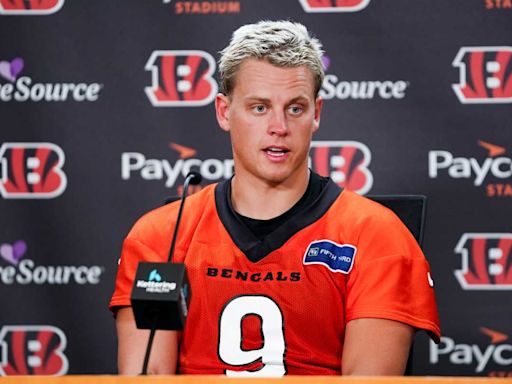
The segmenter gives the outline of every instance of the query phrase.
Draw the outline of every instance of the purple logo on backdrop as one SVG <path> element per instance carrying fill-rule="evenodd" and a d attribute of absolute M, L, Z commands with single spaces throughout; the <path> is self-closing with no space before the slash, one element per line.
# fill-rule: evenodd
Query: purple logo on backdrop
<path fill-rule="evenodd" d="M 5 79 L 11 82 L 15 82 L 16 79 L 23 69 L 24 65 L 24 62 L 22 58 L 16 58 L 11 61 L 0 61 L 0 76 Z"/>
<path fill-rule="evenodd" d="M 0 255 L 2 259 L 13 265 L 17 266 L 20 260 L 25 254 L 27 249 L 27 245 L 25 241 L 19 240 L 12 244 L 6 243 L 0 245 Z"/>
<path fill-rule="evenodd" d="M 331 57 L 324 54 L 321 59 L 323 68 L 326 73 L 319 94 L 325 100 L 330 100 L 334 99 L 343 100 L 349 99 L 358 100 L 385 99 L 403 99 L 406 95 L 406 91 L 410 84 L 407 80 L 366 80 L 362 81 L 348 80 L 343 79 L 339 74 L 327 73 L 331 65 L 332 60 Z"/>
<path fill-rule="evenodd" d="M 74 83 L 70 82 L 54 83 L 45 81 L 40 83 L 34 82 L 32 78 L 26 75 L 19 76 L 25 67 L 25 61 L 18 57 L 11 60 L 4 60 L 0 61 L 0 102 L 8 102 L 12 101 L 19 102 L 61 102 L 70 100 L 78 102 L 82 102 L 86 101 L 91 102 L 98 100 L 103 85 L 98 83 Z"/>
<path fill-rule="evenodd" d="M 329 69 L 331 60 L 329 56 L 325 55 L 323 55 L 321 59 L 322 60 L 322 64 L 324 71 L 327 71 Z"/>
<path fill-rule="evenodd" d="M 1 258 L 10 264 L 5 266 L 0 264 L 0 285 L 67 285 L 71 284 L 86 285 L 96 285 L 100 283 L 101 276 L 104 272 L 104 267 L 96 265 L 89 266 L 83 265 L 43 265 L 37 264 L 34 260 L 27 258 L 22 258 L 26 255 L 28 247 L 26 242 L 21 239 L 13 243 L 4 243 L 0 244 L 0 254 Z M 0 350 L 0 362 L 2 358 Z"/>

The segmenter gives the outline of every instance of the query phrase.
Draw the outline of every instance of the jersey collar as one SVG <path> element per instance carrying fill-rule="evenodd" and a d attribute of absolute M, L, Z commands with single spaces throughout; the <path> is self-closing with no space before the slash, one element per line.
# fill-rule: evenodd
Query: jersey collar
<path fill-rule="evenodd" d="M 330 179 L 320 194 L 311 204 L 307 206 L 266 236 L 260 241 L 239 218 L 236 214 L 232 206 L 231 199 L 231 180 L 226 180 L 219 183 L 215 188 L 215 201 L 217 210 L 220 220 L 236 245 L 245 255 L 251 262 L 258 262 L 273 251 L 278 249 L 295 234 L 316 221 L 325 214 L 343 190 Z"/>

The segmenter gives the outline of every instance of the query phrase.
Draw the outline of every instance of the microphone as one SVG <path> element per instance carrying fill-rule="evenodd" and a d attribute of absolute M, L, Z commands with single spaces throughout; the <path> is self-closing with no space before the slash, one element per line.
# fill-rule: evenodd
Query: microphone
<path fill-rule="evenodd" d="M 137 328 L 151 330 L 148 342 L 142 371 L 141 375 L 146 375 L 152 345 L 156 329 L 169 330 L 183 330 L 188 312 L 188 307 L 191 296 L 191 292 L 184 263 L 172 263 L 180 223 L 188 191 L 188 186 L 200 184 L 202 177 L 197 170 L 191 170 L 187 175 L 184 182 L 180 205 L 174 230 L 167 262 L 139 262 L 132 288 L 131 299 L 131 304 Z"/>
<path fill-rule="evenodd" d="M 191 167 L 191 171 L 187 174 L 187 178 L 189 175 L 191 178 L 189 182 L 190 185 L 196 185 L 201 183 L 202 179 L 202 175 L 197 171 L 197 167 Z M 181 196 L 172 195 L 174 196 L 169 196 L 165 198 L 162 205 L 166 205 L 175 201 L 180 200 Z"/>
<path fill-rule="evenodd" d="M 181 202 L 174 231 L 173 238 L 171 244 L 168 259 L 169 264 L 172 260 L 172 257 L 174 253 L 174 249 L 176 241 L 179 226 L 181 219 L 182 214 L 184 207 L 185 200 L 188 194 L 188 188 L 189 184 L 195 185 L 199 184 L 202 180 L 202 176 L 196 169 L 191 169 L 187 175 L 184 183 Z"/>
<path fill-rule="evenodd" d="M 200 184 L 202 180 L 202 176 L 198 170 L 198 168 L 196 167 L 191 167 L 191 168 L 188 174 L 187 173 L 187 178 L 190 177 L 190 179 L 189 183 L 192 185 L 196 185 Z"/>

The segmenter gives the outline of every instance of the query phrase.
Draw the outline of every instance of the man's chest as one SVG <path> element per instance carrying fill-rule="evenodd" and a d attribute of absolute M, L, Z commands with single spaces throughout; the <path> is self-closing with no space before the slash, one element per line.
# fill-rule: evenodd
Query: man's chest
<path fill-rule="evenodd" d="M 282 361 L 287 371 L 306 366 L 308 361 L 318 364 L 318 360 L 325 360 L 326 364 L 339 367 L 344 328 L 345 276 L 331 271 L 323 265 L 305 264 L 304 259 L 308 244 L 298 241 L 278 249 L 256 263 L 250 261 L 228 241 L 220 239 L 214 244 L 194 243 L 184 256 L 192 292 L 187 330 L 187 350 L 191 355 L 200 353 L 213 364 L 217 361 L 224 371 L 245 369 L 249 371 L 265 361 Z M 278 364 L 268 364 L 268 370 L 283 368 Z"/>

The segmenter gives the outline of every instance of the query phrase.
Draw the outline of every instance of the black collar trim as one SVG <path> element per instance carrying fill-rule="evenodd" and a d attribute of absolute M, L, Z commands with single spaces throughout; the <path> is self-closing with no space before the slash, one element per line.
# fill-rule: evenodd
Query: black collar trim
<path fill-rule="evenodd" d="M 239 218 L 235 213 L 231 203 L 231 180 L 225 180 L 217 185 L 215 189 L 215 200 L 216 206 L 220 220 L 236 245 L 246 256 L 251 262 L 257 262 L 261 260 L 270 253 L 278 249 L 295 234 L 316 221 L 325 214 L 343 190 L 330 179 L 320 194 L 311 204 L 284 223 L 271 233 L 264 237 L 262 241 L 258 240 L 249 229 Z"/>

